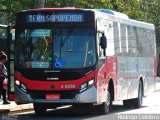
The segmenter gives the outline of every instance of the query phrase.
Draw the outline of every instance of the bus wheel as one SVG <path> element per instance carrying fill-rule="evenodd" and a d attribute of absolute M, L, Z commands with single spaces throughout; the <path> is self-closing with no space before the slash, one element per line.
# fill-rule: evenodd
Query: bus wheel
<path fill-rule="evenodd" d="M 138 98 L 134 99 L 133 100 L 133 104 L 135 108 L 140 108 L 142 106 L 143 98 L 143 93 L 142 86 L 142 82 L 140 81 L 139 85 L 138 94 Z"/>
<path fill-rule="evenodd" d="M 106 102 L 102 103 L 103 104 L 96 106 L 98 107 L 97 111 L 98 109 L 98 113 L 103 114 L 107 114 L 109 111 L 111 107 L 112 102 L 111 97 L 110 91 L 108 89 L 107 93 Z"/>
<path fill-rule="evenodd" d="M 46 107 L 44 105 L 36 103 L 34 103 L 33 106 L 34 106 L 34 110 L 37 116 L 38 115 L 42 115 L 46 113 Z"/>

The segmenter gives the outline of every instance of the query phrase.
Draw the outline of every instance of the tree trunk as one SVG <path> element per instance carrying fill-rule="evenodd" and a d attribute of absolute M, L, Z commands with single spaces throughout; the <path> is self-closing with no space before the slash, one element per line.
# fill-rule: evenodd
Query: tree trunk
<path fill-rule="evenodd" d="M 44 8 L 45 0 L 38 0 L 37 3 L 37 8 Z"/>

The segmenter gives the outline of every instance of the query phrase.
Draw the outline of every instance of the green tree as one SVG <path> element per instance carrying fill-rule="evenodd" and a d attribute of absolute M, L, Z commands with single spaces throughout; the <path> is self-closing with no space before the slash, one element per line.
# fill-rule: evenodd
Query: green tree
<path fill-rule="evenodd" d="M 37 8 L 44 8 L 45 0 L 38 0 L 37 3 Z"/>
<path fill-rule="evenodd" d="M 11 23 L 15 23 L 15 20 L 17 12 L 23 10 L 27 9 L 31 9 L 35 7 L 35 2 L 34 4 L 33 0 L 1 0 L 0 5 L 0 16 L 1 14 L 0 21 L 1 19 L 0 23 L 7 24 Z"/>
<path fill-rule="evenodd" d="M 154 24 L 156 28 L 156 34 L 157 46 L 159 46 L 160 48 L 160 14 L 159 16 L 160 10 L 160 1 L 158 0 L 148 0 L 148 2 L 146 4 L 147 8 L 146 13 L 147 11 L 146 17 L 146 21 L 151 23 L 155 23 Z"/>
<path fill-rule="evenodd" d="M 112 0 L 46 0 L 46 7 L 69 7 L 84 8 L 90 8 L 88 9 L 93 8 L 97 8 L 95 9 L 102 8 L 112 8 L 111 2 L 110 1 Z"/>

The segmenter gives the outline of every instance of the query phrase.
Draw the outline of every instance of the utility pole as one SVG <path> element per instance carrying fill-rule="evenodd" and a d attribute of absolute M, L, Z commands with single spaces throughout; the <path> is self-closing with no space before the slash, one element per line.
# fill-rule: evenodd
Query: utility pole
<path fill-rule="evenodd" d="M 148 7 L 149 1 L 147 0 L 145 2 L 145 19 L 146 23 L 147 21 L 148 17 L 147 19 L 148 15 Z"/>
<path fill-rule="evenodd" d="M 37 8 L 44 8 L 45 4 L 45 0 L 37 0 Z"/>

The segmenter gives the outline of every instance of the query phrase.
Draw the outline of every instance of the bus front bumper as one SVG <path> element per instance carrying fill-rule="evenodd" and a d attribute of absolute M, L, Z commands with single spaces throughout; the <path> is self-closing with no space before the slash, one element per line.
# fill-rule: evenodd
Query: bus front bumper
<path fill-rule="evenodd" d="M 15 90 L 15 102 L 19 104 L 28 103 L 53 103 L 57 104 L 55 103 L 62 104 L 69 104 L 84 103 L 97 103 L 97 91 L 95 87 L 96 86 L 93 86 L 84 91 L 80 93 L 77 93 L 75 98 L 73 99 L 62 99 L 54 100 L 38 99 L 33 99 L 28 93 L 23 91 L 18 87 L 16 85 Z"/>

